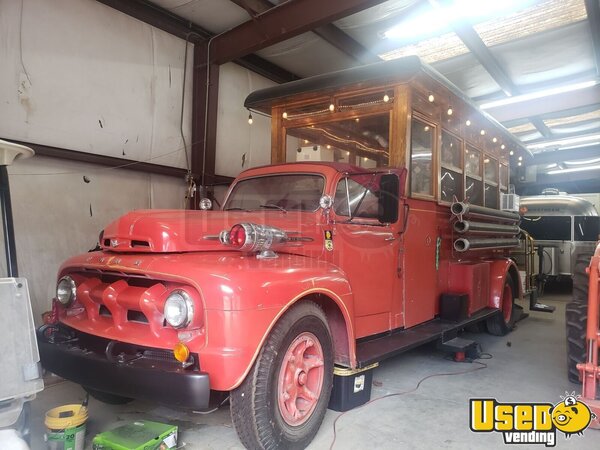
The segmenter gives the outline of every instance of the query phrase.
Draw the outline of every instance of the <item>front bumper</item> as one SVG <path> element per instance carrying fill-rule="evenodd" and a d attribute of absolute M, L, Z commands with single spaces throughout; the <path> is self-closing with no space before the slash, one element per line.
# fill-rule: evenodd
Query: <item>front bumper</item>
<path fill-rule="evenodd" d="M 140 347 L 101 338 L 58 325 L 42 326 L 37 333 L 39 350 L 42 366 L 49 371 L 71 381 L 96 390 L 122 396 L 150 401 L 181 408 L 197 410 L 205 409 L 209 406 L 210 390 L 209 375 L 200 371 L 196 362 L 192 367 L 184 368 L 165 350 Z"/>

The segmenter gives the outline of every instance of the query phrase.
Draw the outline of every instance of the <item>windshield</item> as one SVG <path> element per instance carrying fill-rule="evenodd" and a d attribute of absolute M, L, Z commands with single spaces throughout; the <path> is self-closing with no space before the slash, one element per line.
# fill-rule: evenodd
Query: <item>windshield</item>
<path fill-rule="evenodd" d="M 575 240 L 578 241 L 594 241 L 599 240 L 600 230 L 600 217 L 596 216 L 578 216 L 574 218 Z"/>
<path fill-rule="evenodd" d="M 571 216 L 549 216 L 531 217 L 527 217 L 523 217 L 520 224 L 520 227 L 529 233 L 535 240 L 562 240 L 571 241 Z"/>
<path fill-rule="evenodd" d="M 312 174 L 282 174 L 252 178 L 239 181 L 234 187 L 223 209 L 228 210 L 254 210 L 265 209 L 307 211 L 316 211 L 319 206 L 319 202 L 324 190 L 325 180 L 323 176 Z"/>

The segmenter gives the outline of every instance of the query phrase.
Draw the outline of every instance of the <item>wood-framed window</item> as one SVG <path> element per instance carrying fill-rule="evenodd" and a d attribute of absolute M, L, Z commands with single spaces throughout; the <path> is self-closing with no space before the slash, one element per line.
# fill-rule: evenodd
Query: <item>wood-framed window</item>
<path fill-rule="evenodd" d="M 441 136 L 440 163 L 440 175 L 439 200 L 442 202 L 453 202 L 455 198 L 459 201 L 463 199 L 463 141 L 446 130 L 442 129 Z"/>
<path fill-rule="evenodd" d="M 491 208 L 498 209 L 499 207 L 499 164 L 497 160 L 485 154 L 483 161 L 484 181 L 484 206 Z"/>
<path fill-rule="evenodd" d="M 434 194 L 434 154 L 436 135 L 436 127 L 433 123 L 429 122 L 413 113 L 411 124 L 410 166 L 410 179 L 411 195 L 414 197 L 422 197 L 433 198 Z"/>
<path fill-rule="evenodd" d="M 464 199 L 469 202 L 476 205 L 483 206 L 484 197 L 483 196 L 483 189 L 482 166 L 481 162 L 482 156 L 482 152 L 471 145 L 467 144 L 465 149 L 464 156 L 465 178 L 465 192 Z"/>

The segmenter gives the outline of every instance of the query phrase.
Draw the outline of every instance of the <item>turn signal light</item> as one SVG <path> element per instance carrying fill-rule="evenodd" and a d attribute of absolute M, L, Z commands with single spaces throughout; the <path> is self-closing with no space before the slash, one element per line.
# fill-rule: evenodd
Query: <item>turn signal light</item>
<path fill-rule="evenodd" d="M 189 359 L 190 353 L 189 348 L 184 344 L 180 342 L 178 343 L 177 343 L 173 349 L 173 354 L 176 360 L 182 363 L 184 363 Z"/>

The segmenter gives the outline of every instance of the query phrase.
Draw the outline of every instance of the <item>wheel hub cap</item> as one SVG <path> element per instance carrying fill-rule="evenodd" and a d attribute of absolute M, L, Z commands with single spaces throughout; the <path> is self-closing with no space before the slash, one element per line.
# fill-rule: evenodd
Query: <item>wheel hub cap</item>
<path fill-rule="evenodd" d="M 279 410 L 283 419 L 288 425 L 297 426 L 307 421 L 313 412 L 319 400 L 324 378 L 324 360 L 322 347 L 315 335 L 309 332 L 303 332 L 295 338 L 286 351 L 282 361 L 282 365 L 279 372 L 277 389 Z"/>

